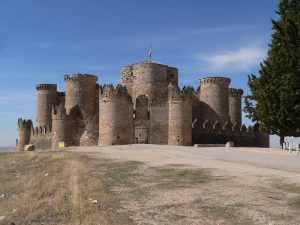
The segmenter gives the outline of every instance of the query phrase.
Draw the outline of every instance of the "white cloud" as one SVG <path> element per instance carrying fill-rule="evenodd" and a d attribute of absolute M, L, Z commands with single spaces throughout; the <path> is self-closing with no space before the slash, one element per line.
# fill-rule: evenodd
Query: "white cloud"
<path fill-rule="evenodd" d="M 203 55 L 199 54 L 195 56 L 196 59 L 209 64 L 207 69 L 215 71 L 227 70 L 234 71 L 249 71 L 253 66 L 257 66 L 264 58 L 267 52 L 263 49 L 258 47 L 244 47 L 246 48 L 241 48 L 235 51 L 229 51 L 212 55 Z"/>

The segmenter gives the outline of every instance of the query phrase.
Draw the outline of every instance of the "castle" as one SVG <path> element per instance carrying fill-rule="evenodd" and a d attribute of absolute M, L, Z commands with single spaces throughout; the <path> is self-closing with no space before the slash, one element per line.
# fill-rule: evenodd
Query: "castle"
<path fill-rule="evenodd" d="M 121 69 L 121 84 L 115 87 L 111 85 L 99 85 L 97 76 L 86 74 L 65 75 L 66 92 L 57 92 L 57 84 L 36 84 L 37 94 L 37 124 L 35 129 L 31 120 L 18 119 L 18 128 L 17 151 L 23 151 L 26 144 L 33 144 L 36 149 L 43 149 L 58 148 L 60 142 L 67 146 L 119 145 L 124 144 L 143 143 L 169 145 L 181 145 L 188 146 L 194 144 L 223 144 L 229 141 L 234 142 L 235 146 L 246 146 L 269 147 L 269 136 L 258 132 L 254 127 L 242 125 L 242 108 L 241 103 L 243 90 L 239 89 L 229 88 L 230 79 L 223 77 L 208 77 L 200 79 L 200 86 L 196 91 L 191 87 L 184 87 L 181 91 L 178 85 L 178 69 L 162 64 L 150 61 L 146 61 L 126 66 Z"/>

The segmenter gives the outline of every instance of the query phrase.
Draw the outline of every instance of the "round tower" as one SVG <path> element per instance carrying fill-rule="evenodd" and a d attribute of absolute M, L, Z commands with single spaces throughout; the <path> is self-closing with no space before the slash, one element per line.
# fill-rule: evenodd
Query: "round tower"
<path fill-rule="evenodd" d="M 230 121 L 233 125 L 235 123 L 239 126 L 243 125 L 242 124 L 242 99 L 243 91 L 242 89 L 238 89 L 230 88 L 229 91 L 229 113 Z"/>
<path fill-rule="evenodd" d="M 17 147 L 17 151 L 24 151 L 24 149 L 25 145 L 29 144 L 31 135 L 32 123 L 32 121 L 30 120 L 26 120 L 24 120 L 22 118 L 18 119 L 18 136 Z"/>
<path fill-rule="evenodd" d="M 126 88 L 120 85 L 115 88 L 111 85 L 107 85 L 103 87 L 103 91 L 100 95 L 99 110 L 99 145 L 112 145 L 129 144 L 133 143 L 133 107 L 132 98 L 128 94 Z"/>
<path fill-rule="evenodd" d="M 57 104 L 57 85 L 55 84 L 37 84 L 36 87 L 38 100 L 37 105 L 37 127 L 51 125 L 52 121 L 52 106 Z"/>
<path fill-rule="evenodd" d="M 145 95 L 148 97 L 149 103 L 151 103 L 153 98 L 159 93 L 163 93 L 167 88 L 168 82 L 167 84 L 168 74 L 168 66 L 162 64 L 150 62 L 140 62 L 142 63 L 133 64 L 132 67 L 132 72 L 135 77 L 132 88 L 132 96 L 134 100 L 134 102 L 136 98 L 141 95 Z"/>
<path fill-rule="evenodd" d="M 168 141 L 168 145 L 192 145 L 192 90 L 188 87 L 189 88 L 184 88 L 182 93 L 179 88 L 171 84 L 168 86 L 169 94 L 168 98 L 169 100 L 169 118 Z"/>
<path fill-rule="evenodd" d="M 96 112 L 96 107 L 95 103 L 96 95 L 96 90 L 97 86 L 96 83 L 98 78 L 96 76 L 88 74 L 74 74 L 72 75 L 65 75 L 64 78 L 66 85 L 65 101 L 66 113 L 69 114 L 71 110 L 74 106 L 78 105 L 80 109 L 90 116 L 94 115 Z"/>
<path fill-rule="evenodd" d="M 52 148 L 58 148 L 59 146 L 59 142 L 65 142 L 65 146 L 67 146 L 66 139 L 66 125 L 67 121 L 66 116 L 66 112 L 65 108 L 63 104 L 58 105 L 60 106 L 53 107 L 52 112 L 52 131 L 53 135 L 52 140 Z"/>
<path fill-rule="evenodd" d="M 217 120 L 222 124 L 229 121 L 229 85 L 231 81 L 229 78 L 223 77 L 208 77 L 200 79 L 200 97 L 201 105 L 200 107 L 202 122 L 206 120 L 217 121 Z"/>

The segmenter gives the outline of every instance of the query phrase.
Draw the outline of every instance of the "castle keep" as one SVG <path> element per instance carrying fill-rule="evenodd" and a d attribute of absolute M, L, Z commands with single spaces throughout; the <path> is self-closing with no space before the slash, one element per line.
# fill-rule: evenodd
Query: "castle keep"
<path fill-rule="evenodd" d="M 223 77 L 208 77 L 200 79 L 199 87 L 196 91 L 191 87 L 185 87 L 181 90 L 178 86 L 178 69 L 150 61 L 146 61 L 126 66 L 121 69 L 121 80 L 119 86 L 107 85 L 99 85 L 97 76 L 86 74 L 65 75 L 66 92 L 57 92 L 57 84 L 36 84 L 37 94 L 37 114 L 36 127 L 34 128 L 31 120 L 18 119 L 18 128 L 17 150 L 22 151 L 26 144 L 33 144 L 38 149 L 58 148 L 59 143 L 64 142 L 65 146 L 85 146 L 130 144 L 137 143 L 171 145 L 214 144 L 222 144 L 232 140 L 236 146 L 246 146 L 269 147 L 269 136 L 258 132 L 255 128 L 242 125 L 242 115 L 241 102 L 243 93 L 241 89 L 229 88 L 231 79 Z"/>

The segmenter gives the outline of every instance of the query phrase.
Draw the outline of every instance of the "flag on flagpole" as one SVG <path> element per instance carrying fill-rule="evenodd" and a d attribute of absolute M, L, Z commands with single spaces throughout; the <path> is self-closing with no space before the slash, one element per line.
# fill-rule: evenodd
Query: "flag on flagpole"
<path fill-rule="evenodd" d="M 152 59 L 152 48 L 150 44 L 150 46 L 148 54 L 149 60 L 151 63 Z"/>

